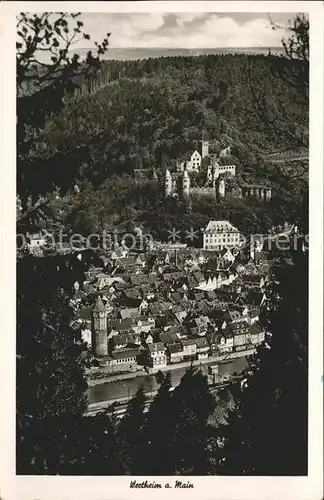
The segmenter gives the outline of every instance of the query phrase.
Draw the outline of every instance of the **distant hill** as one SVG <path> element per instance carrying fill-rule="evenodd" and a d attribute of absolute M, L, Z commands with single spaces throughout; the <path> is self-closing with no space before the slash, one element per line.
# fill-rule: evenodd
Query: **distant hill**
<path fill-rule="evenodd" d="M 194 48 L 190 49 L 186 48 L 174 48 L 170 49 L 161 47 L 161 48 L 155 47 L 157 48 L 110 48 L 106 54 L 101 58 L 108 60 L 123 60 L 121 61 L 153 58 L 164 57 L 172 57 L 179 56 L 186 57 L 203 55 L 226 54 L 252 54 L 250 55 L 260 54 L 267 55 L 269 51 L 268 47 L 231 48 Z M 91 49 L 82 48 L 73 50 L 73 53 L 77 53 L 84 58 Z M 270 49 L 272 53 L 278 55 L 283 54 L 283 47 L 271 47 Z"/>

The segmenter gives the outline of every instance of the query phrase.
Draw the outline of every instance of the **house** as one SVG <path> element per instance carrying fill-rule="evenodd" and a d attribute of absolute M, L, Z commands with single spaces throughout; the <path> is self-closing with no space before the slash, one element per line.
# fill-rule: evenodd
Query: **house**
<path fill-rule="evenodd" d="M 179 304 L 181 302 L 182 298 L 182 296 L 177 292 L 173 292 L 169 297 L 170 302 L 173 304 Z"/>
<path fill-rule="evenodd" d="M 208 291 L 205 291 L 205 297 L 208 301 L 212 302 L 216 300 L 216 295 L 214 291 L 212 290 Z"/>
<path fill-rule="evenodd" d="M 182 346 L 180 343 L 176 343 L 169 345 L 167 349 L 167 355 L 169 363 L 179 363 L 183 361 L 184 357 Z"/>
<path fill-rule="evenodd" d="M 167 348 L 167 346 L 175 343 L 179 341 L 179 337 L 176 333 L 170 332 L 163 332 L 159 334 L 160 340 Z"/>
<path fill-rule="evenodd" d="M 143 332 L 145 336 L 145 340 L 146 344 L 152 344 L 153 342 L 153 335 L 150 333 L 145 334 L 145 332 Z"/>
<path fill-rule="evenodd" d="M 91 325 L 92 312 L 92 308 L 90 307 L 82 307 L 82 309 L 79 309 L 78 313 L 78 317 L 79 317 L 81 321 L 86 323 L 89 325 Z"/>
<path fill-rule="evenodd" d="M 109 340 L 112 350 L 125 348 L 131 346 L 139 346 L 141 343 L 139 335 L 132 333 L 126 333 L 128 334 L 115 335 Z"/>
<path fill-rule="evenodd" d="M 116 261 L 118 259 L 122 259 L 126 257 L 128 253 L 129 249 L 125 246 L 120 246 L 111 253 L 111 259 L 112 261 Z"/>
<path fill-rule="evenodd" d="M 103 273 L 100 273 L 96 275 L 95 280 L 96 278 L 95 285 L 100 289 L 101 289 L 110 284 L 111 284 L 111 276 L 107 274 Z"/>
<path fill-rule="evenodd" d="M 136 275 L 131 275 L 130 277 L 130 281 L 133 286 L 140 286 L 144 284 L 146 280 L 145 281 L 146 276 L 144 275 L 138 274 Z"/>
<path fill-rule="evenodd" d="M 43 235 L 39 233 L 34 233 L 36 234 L 30 234 L 28 235 L 27 240 L 31 249 L 36 247 L 40 247 L 45 245 L 46 243 L 46 237 Z"/>
<path fill-rule="evenodd" d="M 215 333 L 207 333 L 206 336 L 207 341 L 209 345 L 210 352 L 212 356 L 216 356 L 219 352 L 219 350 L 218 346 L 220 342 L 220 340 L 221 336 L 214 332 Z"/>
<path fill-rule="evenodd" d="M 192 275 L 198 284 L 199 285 L 205 281 L 205 278 L 202 272 L 201 271 L 197 271 L 193 273 L 192 274 Z"/>
<path fill-rule="evenodd" d="M 224 317 L 228 322 L 229 323 L 236 323 L 241 321 L 242 319 L 241 313 L 237 310 L 228 310 L 225 315 Z"/>
<path fill-rule="evenodd" d="M 150 363 L 153 368 L 166 366 L 167 364 L 167 357 L 165 353 L 165 348 L 162 342 L 158 342 L 156 343 L 152 343 L 148 344 L 148 350 L 150 361 Z"/>
<path fill-rule="evenodd" d="M 116 259 L 115 264 L 119 268 L 122 270 L 128 271 L 132 271 L 137 267 L 136 260 L 136 256 L 132 255 L 126 255 L 128 256 L 122 258 Z"/>
<path fill-rule="evenodd" d="M 143 254 L 139 254 L 135 259 L 135 265 L 139 267 L 140 268 L 144 268 L 146 264 L 145 255 Z"/>
<path fill-rule="evenodd" d="M 192 294 L 192 298 L 197 302 L 201 300 L 204 300 L 205 298 L 205 296 L 203 292 L 196 292 Z"/>
<path fill-rule="evenodd" d="M 126 335 L 114 335 L 113 337 L 109 339 L 109 350 L 110 352 L 113 351 L 120 349 L 125 349 L 127 346 L 127 340 L 125 336 Z"/>
<path fill-rule="evenodd" d="M 132 301 L 135 300 L 141 300 L 142 298 L 140 292 L 135 288 L 130 288 L 123 290 L 123 291 L 121 295 L 121 299 L 126 302 Z"/>
<path fill-rule="evenodd" d="M 260 324 L 259 323 L 255 323 L 251 325 L 250 330 L 250 335 L 251 343 L 254 345 L 261 344 L 265 339 L 265 333 Z"/>
<path fill-rule="evenodd" d="M 180 341 L 182 346 L 184 358 L 189 358 L 195 356 L 197 351 L 197 347 L 195 339 L 184 339 Z"/>
<path fill-rule="evenodd" d="M 113 366 L 119 367 L 124 370 L 128 369 L 132 370 L 136 369 L 137 365 L 137 359 L 140 353 L 139 349 L 127 349 L 119 351 L 113 353 L 112 359 L 110 360 L 110 364 Z"/>
<path fill-rule="evenodd" d="M 242 322 L 234 323 L 228 325 L 227 330 L 229 333 L 233 338 L 233 350 L 238 351 L 246 349 L 246 346 L 248 342 L 250 330 L 250 327 L 246 321 L 240 321 Z"/>
<path fill-rule="evenodd" d="M 188 314 L 186 310 L 181 310 L 178 312 L 175 311 L 174 314 L 176 318 L 180 325 L 182 324 L 184 320 L 187 316 L 187 314 Z"/>
<path fill-rule="evenodd" d="M 195 339 L 196 345 L 196 349 L 198 357 L 198 360 L 207 359 L 209 354 L 210 348 L 208 341 L 206 337 L 200 337 L 202 338 Z"/>
<path fill-rule="evenodd" d="M 148 309 L 151 315 L 154 316 L 160 316 L 169 311 L 172 309 L 172 304 L 162 301 L 156 301 L 158 302 L 153 302 L 149 304 Z"/>
<path fill-rule="evenodd" d="M 261 275 L 255 274 L 242 274 L 241 277 L 242 280 L 244 285 L 247 286 L 255 288 L 260 288 L 261 290 L 265 284 L 265 277 Z"/>
<path fill-rule="evenodd" d="M 131 332 L 133 325 L 133 320 L 130 318 L 127 318 L 123 319 L 118 319 L 110 320 L 107 322 L 108 334 L 110 336 L 116 335 L 122 333 Z"/>
<path fill-rule="evenodd" d="M 178 166 L 178 171 L 183 172 L 185 169 L 189 172 L 199 172 L 201 166 L 202 158 L 201 154 L 196 150 L 191 153 L 185 155 L 185 160 L 181 162 Z"/>
<path fill-rule="evenodd" d="M 209 316 L 200 316 L 195 318 L 191 321 L 189 327 L 197 329 L 197 334 L 202 336 L 206 335 L 210 321 L 208 317 Z"/>
<path fill-rule="evenodd" d="M 206 228 L 203 233 L 203 248 L 206 250 L 222 250 L 225 248 L 239 247 L 241 243 L 241 237 L 239 232 L 237 228 L 233 226 L 230 222 L 224 220 L 220 220 L 214 221 L 211 220 L 208 224 Z"/>
<path fill-rule="evenodd" d="M 91 329 L 89 328 L 82 328 L 80 333 L 82 342 L 86 343 L 88 348 L 91 349 L 92 343 L 92 336 Z"/>
<path fill-rule="evenodd" d="M 118 316 L 122 319 L 130 318 L 134 319 L 138 317 L 139 316 L 139 312 L 138 308 L 124 308 L 126 309 L 122 309 L 118 312 Z"/>
<path fill-rule="evenodd" d="M 217 330 L 224 330 L 228 324 L 228 320 L 227 311 L 215 309 L 211 311 L 209 315 L 211 320 L 216 324 Z"/>
<path fill-rule="evenodd" d="M 257 322 L 259 321 L 260 308 L 254 308 L 250 310 L 249 310 L 247 314 L 247 318 L 246 319 L 249 324 L 252 325 Z"/>
<path fill-rule="evenodd" d="M 228 248 L 224 248 L 220 253 L 221 259 L 223 259 L 225 261 L 232 263 L 235 261 L 235 256 L 234 256 L 232 251 Z"/>
<path fill-rule="evenodd" d="M 135 333 L 139 333 L 143 332 L 147 333 L 151 331 L 151 330 L 155 328 L 155 318 L 151 317 L 140 316 L 135 319 L 134 320 L 133 328 L 132 328 Z"/>
<path fill-rule="evenodd" d="M 221 355 L 223 353 L 231 352 L 233 351 L 233 347 L 234 341 L 233 336 L 230 330 L 228 329 L 224 329 L 220 334 L 218 338 L 219 343 L 218 344 L 218 349 Z"/>

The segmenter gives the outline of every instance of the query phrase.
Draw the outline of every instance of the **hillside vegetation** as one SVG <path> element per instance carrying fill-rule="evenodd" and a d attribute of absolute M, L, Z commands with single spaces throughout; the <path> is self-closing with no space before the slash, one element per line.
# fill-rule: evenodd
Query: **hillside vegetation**
<path fill-rule="evenodd" d="M 273 186 L 274 200 L 268 206 L 252 201 L 228 200 L 222 208 L 213 203 L 206 204 L 203 200 L 193 204 L 194 220 L 188 221 L 190 227 L 203 224 L 211 217 L 230 217 L 244 229 L 266 230 L 273 223 L 280 223 L 287 219 L 287 212 L 292 217 L 298 217 L 300 195 L 306 188 L 306 179 L 285 186 L 271 157 L 294 147 L 280 128 L 271 133 L 265 130 L 259 115 L 257 99 L 264 101 L 271 114 L 289 120 L 288 124 L 295 123 L 294 135 L 301 123 L 300 106 L 294 104 L 294 89 L 276 76 L 276 71 L 283 65 L 287 66 L 293 63 L 284 57 L 259 55 L 228 54 L 191 57 L 166 57 L 132 61 L 104 61 L 104 71 L 109 71 L 109 84 L 98 92 L 69 100 L 59 115 L 49 117 L 33 155 L 24 162 L 23 183 L 29 193 L 50 192 L 58 185 L 64 195 L 77 182 L 83 191 L 82 198 L 69 200 L 68 222 L 83 233 L 129 217 L 143 221 L 150 225 L 162 227 L 161 235 L 166 234 L 166 227 L 177 225 L 176 219 L 185 209 L 178 200 L 171 203 L 169 209 L 161 205 L 161 192 L 149 182 L 140 187 L 128 178 L 138 168 L 156 169 L 161 178 L 166 166 L 174 166 L 176 160 L 192 149 L 200 149 L 201 134 L 209 136 L 211 153 L 218 153 L 222 147 L 232 145 L 232 155 L 228 161 L 237 165 L 238 179 L 244 182 L 262 182 Z M 111 175 L 126 176 L 113 187 L 110 181 Z M 81 214 L 85 213 L 87 222 L 80 225 Z M 307 116 L 302 115 L 303 124 L 307 125 Z M 299 149 L 297 155 L 305 156 L 305 151 Z M 117 186 L 123 186 L 119 192 Z"/>

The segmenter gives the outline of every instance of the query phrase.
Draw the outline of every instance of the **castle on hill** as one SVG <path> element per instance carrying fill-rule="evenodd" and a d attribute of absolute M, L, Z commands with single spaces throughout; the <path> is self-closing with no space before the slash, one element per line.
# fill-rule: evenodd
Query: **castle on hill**
<path fill-rule="evenodd" d="M 188 198 L 192 195 L 215 197 L 218 201 L 224 198 L 226 194 L 230 194 L 239 198 L 253 197 L 267 201 L 271 199 L 271 188 L 268 186 L 243 184 L 235 188 L 226 187 L 226 181 L 225 174 L 235 176 L 236 174 L 236 165 L 219 165 L 218 160 L 231 155 L 231 150 L 230 146 L 221 151 L 218 158 L 214 155 L 209 155 L 209 141 L 202 140 L 202 147 L 201 154 L 196 150 L 189 154 L 185 160 L 177 164 L 177 171 L 172 173 L 167 169 L 163 178 L 164 192 L 165 197 L 174 196 L 178 196 L 184 199 Z M 200 172 L 202 165 L 202 160 L 209 156 L 210 162 L 207 168 L 205 187 L 191 187 L 190 182 L 190 175 Z"/>
<path fill-rule="evenodd" d="M 263 185 L 249 184 L 243 184 L 233 187 L 227 181 L 228 176 L 236 177 L 236 165 L 231 164 L 225 165 L 220 165 L 219 160 L 231 156 L 231 146 L 222 149 L 218 156 L 209 153 L 209 140 L 202 140 L 201 152 L 195 150 L 187 154 L 181 162 L 177 162 L 176 172 L 167 168 L 161 180 L 164 197 L 177 197 L 185 199 L 189 198 L 193 195 L 216 198 L 217 201 L 222 200 L 225 196 L 230 195 L 239 198 L 256 198 L 262 201 L 269 201 L 272 196 L 271 187 Z M 150 179 L 158 183 L 159 180 L 154 168 L 152 169 L 134 169 L 135 182 L 145 179 Z M 209 161 L 206 171 L 206 178 L 202 187 L 193 187 L 191 184 L 191 176 L 200 173 L 203 165 L 203 161 L 207 157 Z"/>

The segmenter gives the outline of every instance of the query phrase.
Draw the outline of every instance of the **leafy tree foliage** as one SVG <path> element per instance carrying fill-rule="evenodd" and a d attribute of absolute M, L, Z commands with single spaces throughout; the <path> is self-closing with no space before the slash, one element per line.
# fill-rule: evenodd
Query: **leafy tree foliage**
<path fill-rule="evenodd" d="M 78 18 L 80 13 L 65 13 L 53 14 L 49 13 L 33 14 L 22 13 L 17 19 L 17 32 L 18 38 L 16 46 L 17 52 L 17 142 L 18 146 L 17 167 L 17 177 L 18 193 L 24 205 L 28 197 L 32 196 L 34 203 L 38 198 L 39 194 L 53 191 L 56 186 L 65 187 L 70 186 L 74 179 L 73 164 L 79 163 L 80 152 L 75 149 L 65 153 L 64 157 L 59 153 L 52 155 L 47 151 L 47 146 L 42 137 L 48 122 L 64 108 L 67 96 L 74 92 L 80 86 L 80 78 L 90 78 L 99 67 L 99 56 L 107 50 L 109 33 L 101 44 L 96 43 L 97 47 L 97 55 L 93 56 L 89 51 L 85 61 L 80 61 L 78 55 L 70 56 L 70 49 L 73 44 L 83 38 L 90 39 L 89 35 L 83 32 L 83 24 Z M 69 163 L 69 172 L 62 173 L 62 164 Z"/>

